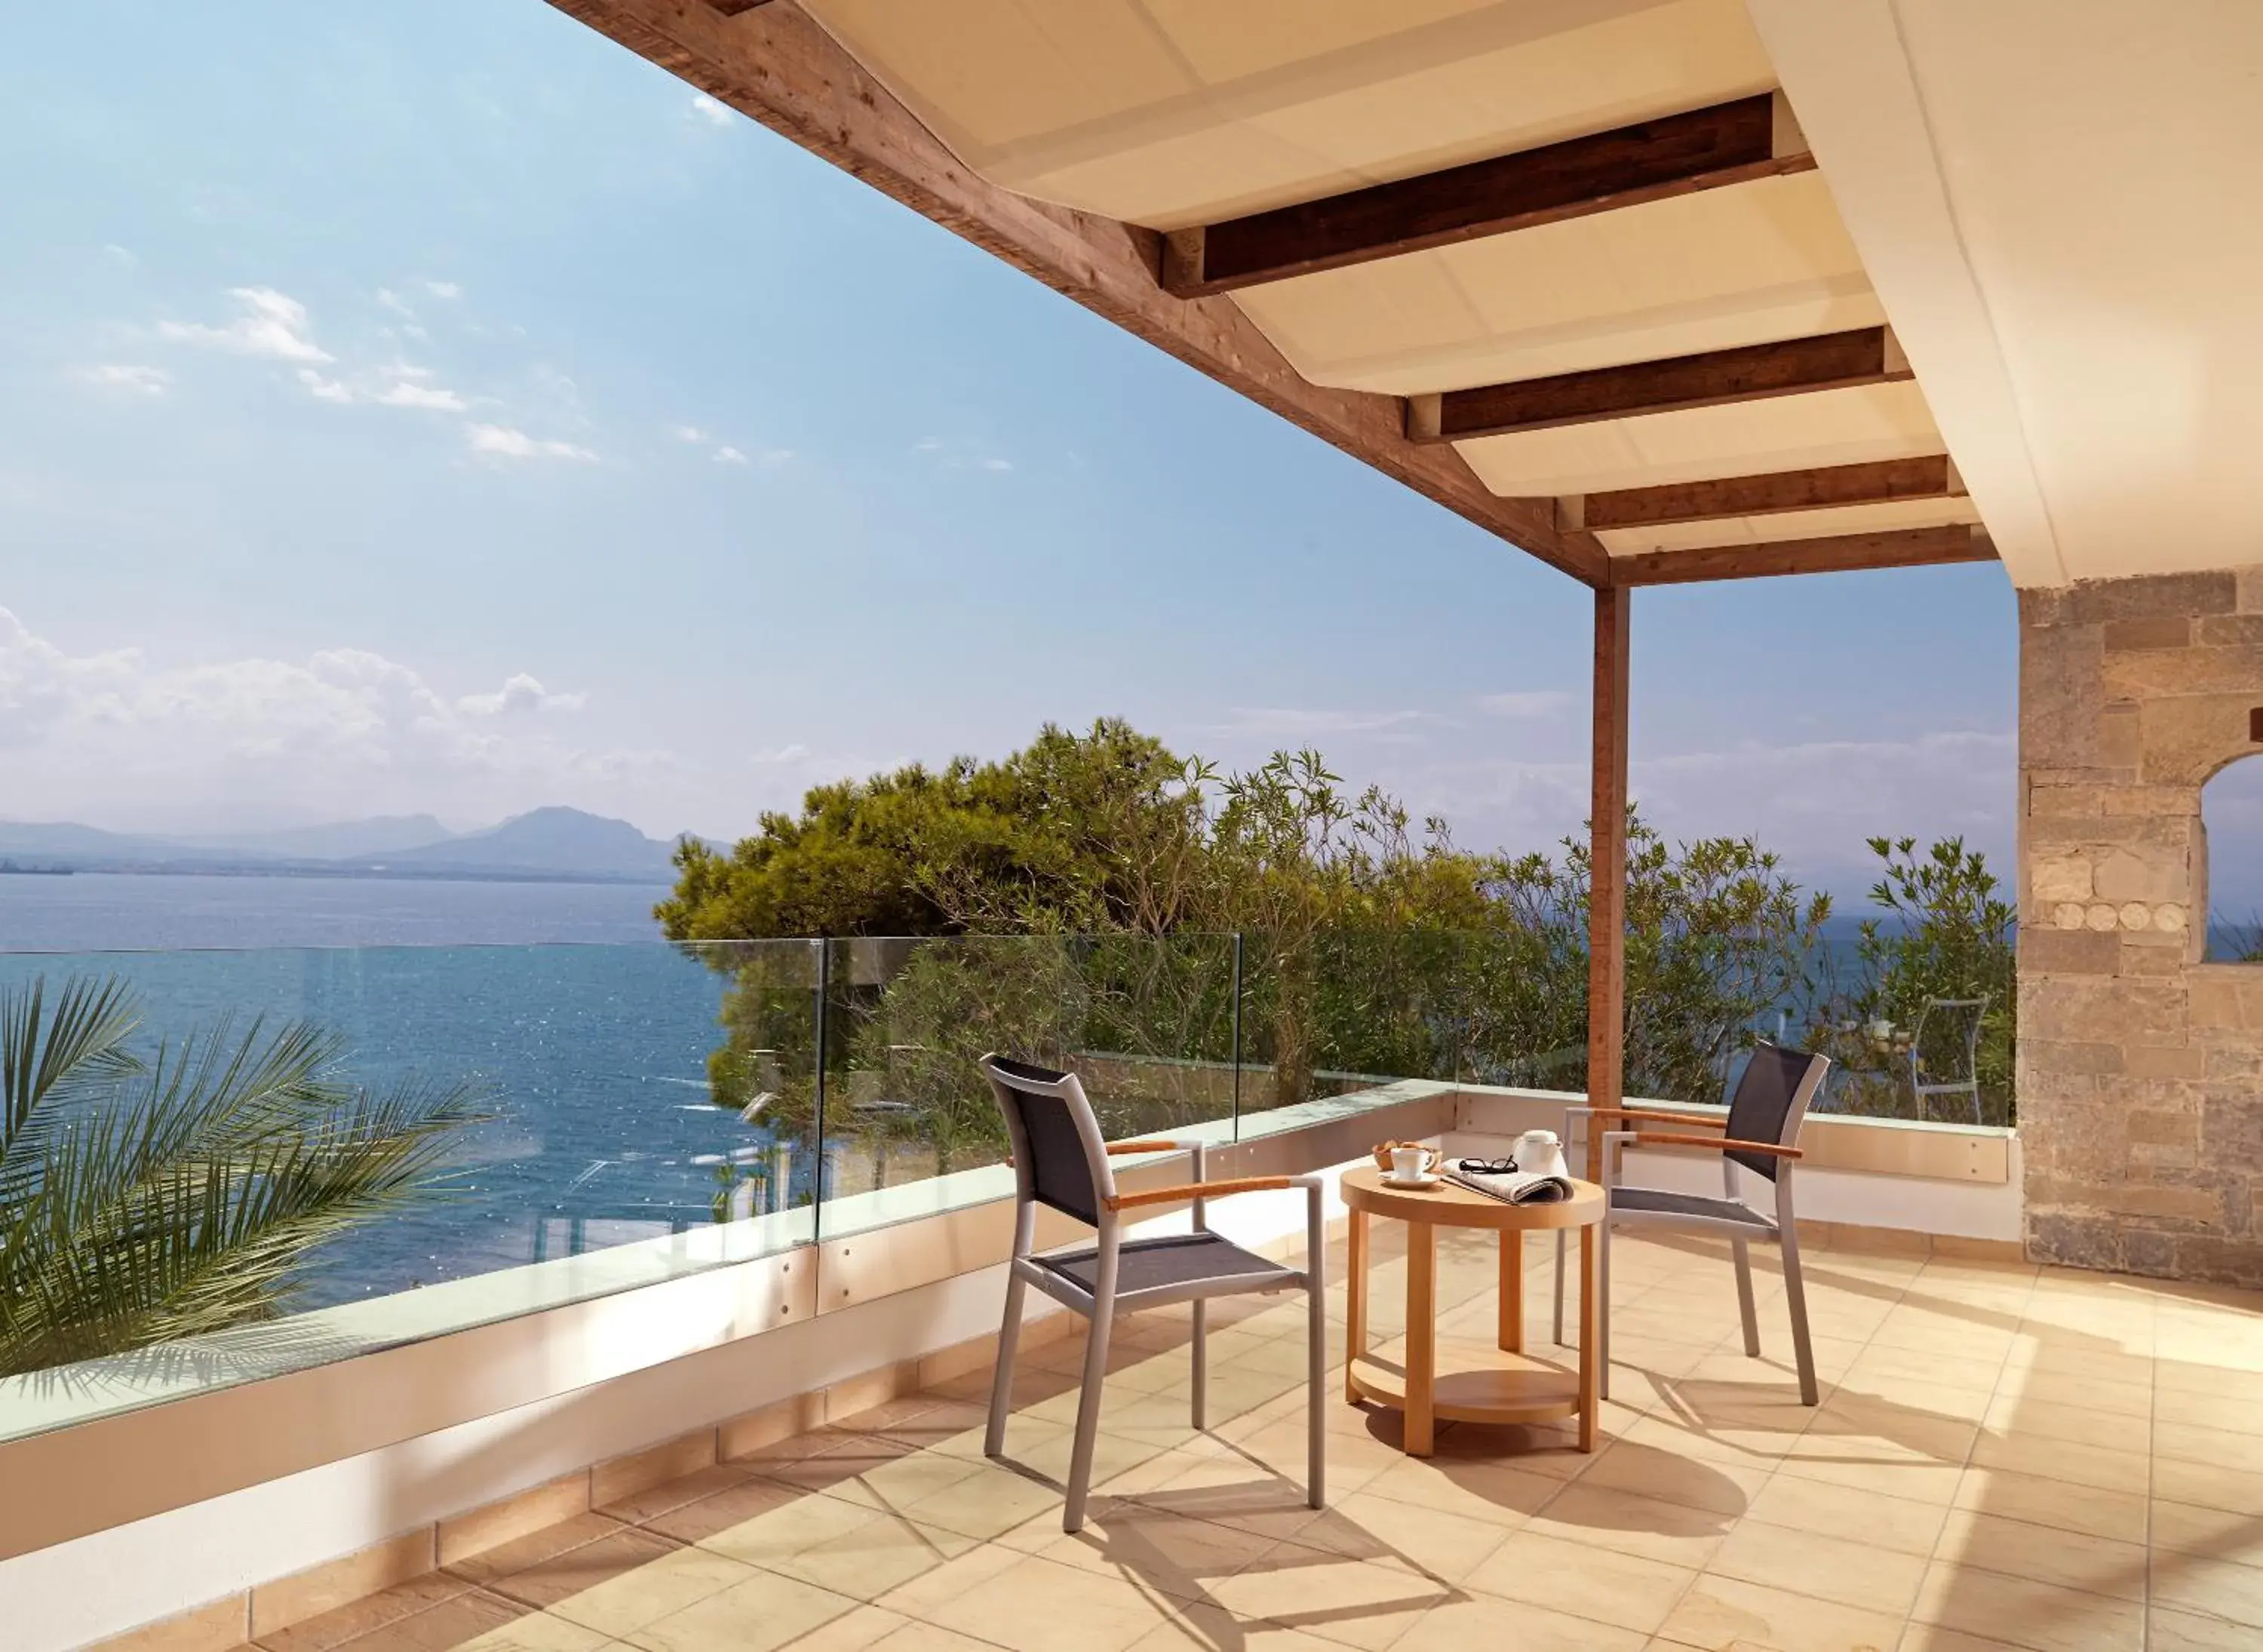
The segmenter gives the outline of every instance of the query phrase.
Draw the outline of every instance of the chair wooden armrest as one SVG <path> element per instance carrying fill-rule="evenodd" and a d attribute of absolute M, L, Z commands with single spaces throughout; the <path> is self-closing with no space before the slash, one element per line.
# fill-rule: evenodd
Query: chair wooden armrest
<path fill-rule="evenodd" d="M 1703 1137 L 1674 1133 L 1638 1132 L 1632 1134 L 1633 1144 L 1639 1146 L 1680 1146 L 1754 1153 L 1793 1160 L 1804 1157 L 1804 1149 L 1778 1144 L 1763 1143 L 1724 1137 Z"/>
<path fill-rule="evenodd" d="M 1104 1150 L 1110 1156 L 1189 1151 L 1204 1144 L 1189 1141 L 1184 1141 L 1168 1140 L 1140 1140 L 1104 1143 Z M 1013 1167 L 1014 1161 L 1010 1155 L 1004 1157 L 1001 1162 L 1006 1167 Z"/>
<path fill-rule="evenodd" d="M 1717 1129 L 1726 1129 L 1726 1119 L 1652 1110 L 1622 1108 L 1592 1108 L 1580 1110 L 1591 1116 L 1610 1119 L 1628 1119 L 1659 1122 L 1686 1127 Z"/>
<path fill-rule="evenodd" d="M 1107 1201 L 1110 1209 L 1118 1211 L 1137 1206 L 1178 1202 L 1201 1198 L 1205 1199 L 1247 1192 L 1286 1189 L 1298 1185 L 1297 1179 L 1285 1176 L 1258 1176 L 1156 1188 L 1116 1194 Z"/>

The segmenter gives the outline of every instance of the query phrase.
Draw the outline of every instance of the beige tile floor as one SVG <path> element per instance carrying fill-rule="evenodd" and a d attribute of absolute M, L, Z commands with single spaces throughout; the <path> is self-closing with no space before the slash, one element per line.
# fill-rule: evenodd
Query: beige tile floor
<path fill-rule="evenodd" d="M 1763 1359 L 1742 1354 L 1726 1254 L 1706 1245 L 1620 1243 L 1613 1390 L 1599 1451 L 1578 1453 L 1565 1429 L 1445 1428 L 1429 1460 L 1399 1453 L 1394 1417 L 1347 1406 L 1335 1377 L 1327 1399 L 1329 1507 L 1303 1506 L 1302 1302 L 1253 1300 L 1216 1309 L 1210 1434 L 1186 1427 L 1185 1309 L 1124 1321 L 1107 1395 L 1092 1521 L 1073 1538 L 1058 1523 L 1081 1340 L 1037 1348 L 1020 1373 L 1005 1465 L 980 1455 L 980 1376 L 952 1383 L 650 1491 L 264 1640 L 266 1652 L 761 1652 L 788 1646 L 807 1652 L 1294 1652 L 1657 1648 L 2077 1652 L 2263 1647 L 2263 1296 L 2018 1266 L 1817 1251 L 1808 1274 L 1824 1403 L 1797 1404 L 1778 1277 L 1762 1279 Z M 1482 1340 L 1493 1330 L 1493 1253 L 1478 1235 L 1441 1235 L 1442 1336 Z M 1391 1224 L 1377 1224 L 1375 1334 L 1393 1334 L 1404 1277 Z M 1529 1340 L 1546 1347 L 1546 1255 L 1533 1248 Z"/>

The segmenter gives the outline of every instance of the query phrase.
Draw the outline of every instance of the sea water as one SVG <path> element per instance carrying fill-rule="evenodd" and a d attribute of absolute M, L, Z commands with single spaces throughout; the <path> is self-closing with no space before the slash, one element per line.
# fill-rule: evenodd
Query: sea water
<path fill-rule="evenodd" d="M 718 1016 L 727 978 L 662 940 L 650 909 L 665 890 L 642 886 L 77 873 L 70 876 L 0 875 L 0 988 L 90 974 L 124 979 L 142 1000 L 144 1050 L 228 1019 L 239 1037 L 253 1022 L 311 1021 L 346 1040 L 343 1077 L 381 1090 L 408 1078 L 477 1085 L 493 1118 L 464 1138 L 445 1203 L 371 1224 L 331 1248 L 307 1273 L 300 1308 L 396 1291 L 712 1221 L 717 1159 L 761 1147 L 766 1136 L 709 1101 L 705 1062 L 722 1038 Z"/>

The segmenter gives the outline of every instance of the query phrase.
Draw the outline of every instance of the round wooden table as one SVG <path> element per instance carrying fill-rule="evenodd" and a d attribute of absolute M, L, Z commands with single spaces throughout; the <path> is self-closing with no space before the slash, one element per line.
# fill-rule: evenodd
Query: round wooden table
<path fill-rule="evenodd" d="M 1405 1451 L 1411 1455 L 1431 1455 L 1438 1418 L 1507 1425 L 1580 1417 L 1580 1449 L 1594 1449 L 1599 1374 L 1593 1358 L 1596 1342 L 1596 1227 L 1606 1209 L 1603 1190 L 1591 1182 L 1574 1181 L 1572 1199 L 1551 1204 L 1513 1205 L 1443 1179 L 1421 1191 L 1391 1187 L 1379 1169 L 1365 1164 L 1343 1173 L 1340 1192 L 1348 1209 L 1346 1400 L 1368 1400 L 1405 1412 Z M 1500 1233 L 1498 1346 L 1510 1359 L 1482 1368 L 1440 1373 L 1436 1368 L 1435 1229 L 1440 1227 L 1491 1228 Z M 1580 1326 L 1578 1375 L 1523 1357 L 1522 1234 L 1570 1228 L 1580 1229 Z M 1408 1228 L 1406 1353 L 1403 1370 L 1377 1359 L 1365 1348 L 1370 1218 L 1377 1216 L 1405 1221 Z"/>

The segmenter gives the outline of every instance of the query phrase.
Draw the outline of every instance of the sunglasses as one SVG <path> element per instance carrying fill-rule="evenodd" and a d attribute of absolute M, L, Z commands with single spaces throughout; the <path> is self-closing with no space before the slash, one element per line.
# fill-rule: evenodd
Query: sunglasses
<path fill-rule="evenodd" d="M 1457 1168 L 1464 1174 L 1506 1175 L 1515 1173 L 1518 1169 L 1514 1160 L 1507 1158 L 1493 1160 L 1466 1158 L 1457 1162 Z"/>

